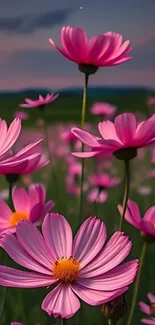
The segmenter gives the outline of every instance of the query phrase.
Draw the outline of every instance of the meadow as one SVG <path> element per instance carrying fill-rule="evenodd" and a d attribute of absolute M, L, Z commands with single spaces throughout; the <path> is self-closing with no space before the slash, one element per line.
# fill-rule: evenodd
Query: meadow
<path fill-rule="evenodd" d="M 69 129 L 70 125 L 80 125 L 81 111 L 81 102 L 82 96 L 70 95 L 65 95 L 60 93 L 60 97 L 50 106 L 46 108 L 45 114 L 46 128 L 48 127 L 49 144 L 51 143 L 52 166 L 48 165 L 42 170 L 33 174 L 29 177 L 27 176 L 21 177 L 19 184 L 29 185 L 30 182 L 39 182 L 45 184 L 47 191 L 47 199 L 52 199 L 55 203 L 55 207 L 53 211 L 58 212 L 64 215 L 70 223 L 75 234 L 78 227 L 77 211 L 78 209 L 78 196 L 71 193 L 67 193 L 66 186 L 66 178 L 68 171 L 68 164 L 64 153 L 61 149 L 66 145 L 60 137 L 59 130 L 63 128 L 64 131 Z M 13 320 L 22 322 L 26 325 L 40 324 L 45 325 L 57 324 L 53 317 L 49 317 L 40 307 L 43 298 L 50 288 L 34 289 L 25 289 L 7 288 L 6 295 L 6 303 L 3 315 L 2 325 L 10 324 Z M 123 162 L 113 158 L 110 165 L 100 162 L 103 171 L 112 175 L 120 178 L 120 183 L 116 188 L 108 189 L 108 198 L 106 202 L 97 205 L 88 200 L 88 191 L 84 193 L 84 211 L 85 218 L 92 216 L 100 217 L 106 224 L 108 231 L 108 237 L 118 229 L 120 216 L 118 212 L 117 205 L 122 203 L 123 193 L 123 189 L 124 169 Z M 152 149 L 141 149 L 139 154 L 131 163 L 131 185 L 129 197 L 138 203 L 140 207 L 142 216 L 148 207 L 155 205 L 155 179 L 149 175 L 149 171 L 155 170 L 154 165 L 151 161 L 152 153 Z M 86 119 L 94 133 L 97 134 L 97 125 L 98 119 L 92 115 L 90 109 L 95 102 L 107 102 L 117 106 L 117 114 L 125 112 L 132 112 L 145 119 L 149 117 L 153 112 L 153 108 L 149 109 L 147 105 L 148 90 L 134 90 L 112 95 L 106 93 L 88 97 L 87 110 L 88 111 Z M 151 292 L 155 294 L 155 244 L 150 244 L 148 249 L 142 274 L 141 283 L 139 291 L 138 300 L 146 301 L 146 296 L 147 292 Z M 19 104 L 24 102 L 25 97 L 30 97 L 35 99 L 35 92 L 23 92 L 14 94 L 0 94 L 0 117 L 9 122 L 13 119 L 15 111 L 20 110 Z M 66 321 L 68 325 L 97 325 L 106 324 L 106 320 L 100 310 L 100 306 L 94 307 L 82 303 L 82 309 L 76 313 L 76 315 Z M 22 131 L 21 140 L 24 145 L 28 142 L 36 141 L 34 137 L 39 138 L 44 137 L 44 128 L 35 122 L 41 118 L 39 110 L 29 109 L 27 111 L 29 115 L 29 119 L 23 122 L 24 131 Z M 142 240 L 140 236 L 139 231 L 125 222 L 124 230 L 132 240 L 133 245 L 130 259 L 139 257 L 142 244 Z M 85 181 L 88 182 L 88 176 L 95 172 L 98 162 L 96 158 L 86 159 L 85 170 L 86 170 Z M 139 325 L 142 314 L 137 304 L 133 325 Z M 2 175 L 0 185 L 1 190 L 7 188 L 7 183 Z M 128 308 L 130 308 L 133 286 L 130 286 L 128 298 Z M 15 263 L 9 258 L 8 265 L 17 267 Z M 47 154 L 47 145 L 45 142 L 42 150 Z M 71 148 L 67 148 L 67 157 L 71 156 L 70 154 Z M 3 295 L 3 289 L 1 286 L 0 291 L 0 307 L 1 305 L 1 291 Z M 5 259 L 5 253 L 1 251 L 2 260 Z M 119 324 L 126 324 L 126 317 Z M 22 145 L 19 140 L 19 147 Z M 151 95 L 155 95 L 152 91 Z M 76 162 L 80 162 L 79 158 Z M 77 180 L 77 187 L 79 184 Z"/>

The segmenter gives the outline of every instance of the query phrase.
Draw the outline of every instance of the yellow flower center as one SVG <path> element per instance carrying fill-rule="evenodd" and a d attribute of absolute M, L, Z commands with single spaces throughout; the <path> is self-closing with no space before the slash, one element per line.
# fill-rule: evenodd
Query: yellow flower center
<path fill-rule="evenodd" d="M 53 272 L 54 276 L 56 279 L 61 281 L 65 283 L 70 283 L 76 281 L 77 277 L 78 279 L 79 271 L 79 265 L 80 265 L 78 261 L 72 257 L 68 258 L 70 259 L 63 258 L 58 260 L 54 262 L 53 267 Z"/>
<path fill-rule="evenodd" d="M 10 226 L 12 226 L 12 227 L 17 225 L 17 224 L 20 220 L 24 219 L 28 220 L 29 218 L 28 214 L 24 212 L 15 212 L 11 215 L 10 219 L 9 224 L 10 222 Z"/>

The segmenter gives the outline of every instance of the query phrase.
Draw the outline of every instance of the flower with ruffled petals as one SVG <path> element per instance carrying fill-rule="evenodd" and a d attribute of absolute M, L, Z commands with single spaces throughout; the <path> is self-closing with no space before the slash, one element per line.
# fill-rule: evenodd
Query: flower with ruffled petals
<path fill-rule="evenodd" d="M 57 283 L 54 289 L 48 293 L 42 303 L 42 309 L 54 317 L 69 318 L 73 316 L 80 307 L 80 302 L 78 298 L 93 306 L 99 305 L 115 298 L 128 290 L 128 285 L 133 282 L 137 272 L 138 260 L 134 260 L 121 264 L 130 252 L 132 244 L 129 238 L 121 232 L 115 232 L 105 246 L 107 236 L 105 223 L 95 217 L 89 218 L 82 224 L 73 241 L 72 231 L 70 225 L 62 215 L 52 213 L 45 216 L 42 226 L 42 235 L 36 227 L 29 221 L 23 220 L 17 224 L 16 231 L 16 236 L 12 234 L 5 234 L 1 239 L 1 246 L 16 263 L 34 272 L 29 272 L 0 265 L 0 285 L 10 287 L 30 288 L 51 286 L 52 284 Z"/>
<path fill-rule="evenodd" d="M 0 235 L 9 231 L 9 232 L 14 233 L 16 230 L 16 226 L 19 221 L 25 219 L 35 223 L 35 225 L 40 225 L 44 216 L 52 209 L 55 205 L 53 201 L 49 201 L 45 203 L 46 195 L 46 191 L 44 186 L 40 184 L 33 184 L 29 186 L 28 191 L 23 188 L 18 187 L 14 187 L 12 193 L 12 199 L 14 207 L 14 211 L 12 211 L 10 207 L 0 198 Z"/>
<path fill-rule="evenodd" d="M 142 122 L 137 125 L 136 119 L 134 114 L 130 113 L 124 113 L 119 115 L 115 118 L 114 123 L 110 121 L 103 121 L 98 124 L 98 128 L 100 133 L 100 137 L 95 136 L 88 132 L 79 128 L 72 128 L 73 134 L 84 144 L 91 148 L 91 151 L 87 152 L 81 152 L 73 153 L 73 155 L 79 157 L 84 158 L 96 156 L 102 154 L 104 155 L 113 154 L 119 159 L 124 160 L 128 160 L 136 157 L 138 148 L 152 146 L 150 145 L 155 144 L 155 114 L 150 118 L 146 121 Z"/>
<path fill-rule="evenodd" d="M 92 36 L 89 40 L 86 33 L 82 28 L 75 28 L 70 26 L 62 27 L 61 34 L 61 41 L 62 47 L 58 47 L 52 39 L 49 39 L 50 44 L 54 46 L 61 54 L 71 61 L 76 62 L 79 66 L 79 70 L 87 74 L 91 74 L 97 71 L 98 67 L 118 65 L 131 59 L 131 56 L 126 56 L 131 50 L 130 41 L 126 41 L 122 43 L 123 38 L 121 34 L 113 32 L 108 32 L 102 35 Z"/>
<path fill-rule="evenodd" d="M 24 104 L 20 104 L 19 106 L 25 108 L 37 108 L 44 107 L 44 106 L 49 104 L 56 100 L 58 98 L 59 94 L 54 95 L 53 93 L 51 94 L 47 94 L 46 98 L 41 95 L 39 95 L 39 99 L 35 100 L 33 100 L 29 98 L 25 98 L 25 102 Z"/>
<path fill-rule="evenodd" d="M 96 202 L 101 203 L 105 202 L 108 198 L 108 194 L 107 189 L 110 188 L 114 187 L 119 184 L 120 180 L 116 177 L 112 178 L 107 174 L 93 174 L 88 178 L 89 182 L 91 185 L 96 186 L 89 192 L 88 196 L 88 200 L 92 202 Z"/>
<path fill-rule="evenodd" d="M 126 221 L 141 231 L 142 235 L 147 236 L 147 235 L 151 236 L 150 239 L 154 237 L 154 241 L 155 239 L 155 206 L 150 207 L 146 212 L 143 219 L 141 217 L 138 205 L 133 201 L 129 200 L 128 199 L 126 213 L 125 212 L 125 217 L 124 217 Z M 123 209 L 121 205 L 119 205 L 118 208 L 121 215 L 122 215 L 122 211 Z"/>
<path fill-rule="evenodd" d="M 140 310 L 146 314 L 147 315 L 151 317 L 147 318 L 143 318 L 142 317 L 141 322 L 145 324 L 155 325 L 155 295 L 151 294 L 153 293 L 148 293 L 147 296 L 150 302 L 150 306 L 143 302 L 142 301 L 140 302 L 139 303 Z"/>
<path fill-rule="evenodd" d="M 115 106 L 108 103 L 102 102 L 98 102 L 94 104 L 91 109 L 91 113 L 94 115 L 101 116 L 99 117 L 103 116 L 110 117 L 116 112 L 116 108 Z"/>

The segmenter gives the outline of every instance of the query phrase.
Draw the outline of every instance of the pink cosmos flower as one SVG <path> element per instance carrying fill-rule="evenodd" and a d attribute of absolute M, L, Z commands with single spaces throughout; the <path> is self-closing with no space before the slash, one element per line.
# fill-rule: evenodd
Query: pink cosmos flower
<path fill-rule="evenodd" d="M 17 110 L 14 114 L 15 117 L 20 119 L 23 120 L 27 120 L 29 116 L 28 115 L 26 112 L 18 111 Z"/>
<path fill-rule="evenodd" d="M 153 97 L 149 97 L 147 101 L 148 106 L 151 107 L 155 107 L 155 96 L 151 96 Z"/>
<path fill-rule="evenodd" d="M 147 235 L 155 236 L 155 206 L 150 207 L 146 212 L 143 219 L 141 218 L 139 208 L 137 204 L 134 201 L 128 200 L 127 205 L 127 207 L 125 215 L 125 220 L 132 225 L 138 229 L 143 233 Z M 122 215 L 122 206 L 120 205 L 119 204 L 118 208 L 121 215 Z"/>
<path fill-rule="evenodd" d="M 97 103 L 96 103 L 92 106 L 91 111 L 92 114 L 94 115 L 105 116 L 110 117 L 115 113 L 117 108 L 114 106 L 108 103 L 101 102 L 101 103 L 99 102 Z"/>
<path fill-rule="evenodd" d="M 146 314 L 147 315 L 151 317 L 149 318 L 143 318 L 142 317 L 141 322 L 146 324 L 155 325 L 155 318 L 150 316 L 155 316 L 155 297 L 152 293 L 148 293 L 147 296 L 149 300 L 151 305 L 150 306 L 143 302 L 142 301 L 140 302 L 139 303 L 140 310 Z"/>
<path fill-rule="evenodd" d="M 79 177 L 81 174 L 82 165 L 74 160 L 74 161 L 71 162 L 68 167 L 68 173 L 66 179 L 66 187 L 67 193 L 77 196 L 80 192 L 80 188 L 79 183 L 80 178 Z M 85 184 L 84 183 L 83 189 L 85 190 L 84 188 Z"/>
<path fill-rule="evenodd" d="M 65 131 L 60 134 L 62 140 L 64 140 L 70 144 L 74 144 L 77 140 L 77 137 L 70 131 Z"/>
<path fill-rule="evenodd" d="M 25 147 L 15 154 L 14 155 L 11 149 L 7 154 L 7 155 L 0 156 L 0 174 L 3 175 L 14 174 L 18 175 L 22 175 L 29 174 L 38 170 L 42 168 L 48 164 L 49 162 L 46 157 L 40 153 L 37 152 L 37 148 L 40 143 L 43 140 L 39 140 L 39 141 L 30 144 Z"/>
<path fill-rule="evenodd" d="M 137 190 L 138 193 L 144 196 L 150 195 L 151 191 L 152 191 L 150 186 L 139 186 Z"/>
<path fill-rule="evenodd" d="M 18 187 L 14 187 L 12 193 L 12 199 L 15 211 L 12 211 L 8 205 L 0 198 L 0 235 L 1 235 L 9 231 L 9 232 L 14 233 L 16 230 L 16 226 L 19 221 L 24 219 L 29 220 L 37 225 L 40 225 L 44 216 L 52 209 L 55 205 L 53 201 L 49 201 L 45 204 L 46 195 L 46 191 L 44 186 L 40 184 L 33 184 L 29 186 L 28 191 L 23 188 Z"/>
<path fill-rule="evenodd" d="M 39 99 L 35 100 L 29 99 L 30 98 L 25 98 L 25 101 L 26 103 L 18 105 L 21 107 L 28 108 L 37 108 L 42 107 L 51 103 L 57 99 L 59 95 L 59 94 L 54 95 L 53 93 L 51 94 L 47 94 L 46 98 L 41 95 L 39 95 Z"/>
<path fill-rule="evenodd" d="M 21 120 L 17 118 L 15 118 L 12 122 L 8 128 L 5 120 L 0 119 L 0 157 L 10 150 L 11 147 L 13 146 L 17 139 L 21 131 Z"/>
<path fill-rule="evenodd" d="M 105 155 L 112 154 L 117 152 L 121 149 L 129 148 L 133 148 L 137 149 L 142 147 L 146 147 L 155 144 L 155 114 L 150 118 L 146 121 L 142 122 L 137 125 L 136 119 L 133 113 L 124 113 L 119 115 L 115 118 L 114 123 L 110 121 L 103 121 L 98 124 L 98 128 L 100 133 L 100 137 L 95 136 L 86 131 L 79 128 L 72 128 L 73 135 L 74 133 L 80 141 L 92 149 L 90 152 L 81 152 L 73 153 L 73 155 L 79 157 L 83 158 L 92 157 L 101 154 Z"/>
<path fill-rule="evenodd" d="M 14 150 L 14 145 L 21 131 L 21 120 L 15 118 L 8 128 L 5 120 L 0 120 L 0 175 L 14 174 L 18 174 L 22 175 L 26 174 L 31 173 L 47 165 L 49 162 L 38 150 L 38 145 L 43 141 L 41 140 L 30 144 L 26 146 L 26 147 L 15 153 Z"/>
<path fill-rule="evenodd" d="M 61 38 L 62 48 L 58 47 L 52 39 L 49 39 L 50 44 L 51 44 L 64 56 L 70 60 L 79 64 L 90 65 L 98 67 L 105 66 L 111 66 L 120 64 L 129 60 L 132 57 L 127 55 L 131 50 L 130 41 L 126 41 L 122 44 L 122 36 L 118 33 L 112 32 L 108 32 L 102 35 L 92 36 L 89 40 L 86 33 L 82 28 L 75 28 L 70 26 L 62 27 L 61 34 Z"/>
<path fill-rule="evenodd" d="M 116 178 L 112 178 L 107 174 L 92 174 L 88 179 L 91 185 L 96 186 L 90 192 L 88 196 L 88 200 L 92 202 L 96 202 L 101 203 L 105 202 L 108 198 L 108 193 L 106 190 L 106 189 L 114 187 L 119 184 L 120 180 L 119 178 L 115 177 Z"/>
<path fill-rule="evenodd" d="M 106 245 L 105 242 L 107 237 L 105 224 L 100 220 L 94 217 L 88 218 L 82 225 L 73 240 L 71 227 L 65 218 L 61 215 L 52 213 L 46 215 L 42 225 L 42 235 L 36 227 L 29 221 L 23 220 L 17 224 L 16 231 L 16 236 L 12 234 L 7 234 L 2 237 L 1 244 L 3 248 L 15 262 L 31 270 L 30 272 L 14 269 L 6 266 L 0 265 L 0 285 L 10 287 L 32 288 L 46 286 L 50 286 L 55 283 L 58 283 L 53 290 L 49 292 L 42 303 L 42 309 L 54 317 L 69 318 L 73 316 L 80 307 L 80 303 L 79 298 L 89 304 L 96 306 L 111 300 L 128 290 L 128 285 L 133 282 L 137 272 L 138 260 L 134 260 L 119 265 L 128 255 L 131 249 L 132 244 L 129 238 L 121 232 L 115 232 Z"/>

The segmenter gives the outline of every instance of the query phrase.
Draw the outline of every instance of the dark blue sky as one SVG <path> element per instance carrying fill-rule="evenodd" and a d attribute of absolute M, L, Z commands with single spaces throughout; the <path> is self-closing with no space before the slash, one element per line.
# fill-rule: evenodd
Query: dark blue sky
<path fill-rule="evenodd" d="M 51 37 L 58 43 L 60 42 L 60 31 L 62 26 L 67 25 L 77 26 L 86 29 L 89 36 L 97 34 L 102 34 L 108 31 L 114 31 L 123 34 L 124 39 L 130 39 L 133 47 L 132 55 L 134 59 L 124 64 L 116 67 L 106 68 L 101 68 L 98 73 L 91 78 L 91 84 L 110 85 L 125 85 L 130 84 L 151 86 L 155 87 L 155 21 L 154 17 L 155 9 L 155 0 L 95 0 L 59 0 L 55 1 L 49 0 L 1 0 L 0 21 L 0 39 L 1 43 L 0 66 L 0 89 L 11 89 L 27 87 L 35 87 L 46 86 L 54 89 L 69 86 L 82 85 L 82 76 L 78 71 L 76 65 L 64 58 L 52 48 L 48 42 L 48 38 Z"/>

